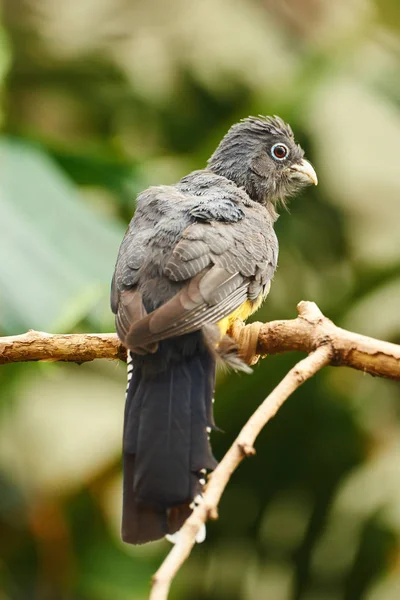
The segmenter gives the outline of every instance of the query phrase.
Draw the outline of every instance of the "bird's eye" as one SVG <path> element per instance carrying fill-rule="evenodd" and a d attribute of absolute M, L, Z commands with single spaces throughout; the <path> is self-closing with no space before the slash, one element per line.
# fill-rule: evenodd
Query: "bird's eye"
<path fill-rule="evenodd" d="M 271 154 L 273 158 L 280 161 L 280 160 L 284 160 L 289 154 L 289 150 L 287 146 L 285 144 L 281 143 L 277 143 L 272 146 L 271 150 Z"/>

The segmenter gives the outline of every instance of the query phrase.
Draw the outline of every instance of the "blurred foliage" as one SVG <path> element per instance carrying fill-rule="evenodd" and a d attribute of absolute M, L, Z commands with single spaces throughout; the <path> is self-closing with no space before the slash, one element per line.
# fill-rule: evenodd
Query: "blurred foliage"
<path fill-rule="evenodd" d="M 291 318 L 300 299 L 314 300 L 339 325 L 394 341 L 400 341 L 400 172 L 398 164 L 400 141 L 400 8 L 397 0 L 168 0 L 84 0 L 3 0 L 0 36 L 1 123 L 0 154 L 0 332 L 3 336 L 34 328 L 52 331 L 109 331 L 114 326 L 108 305 L 108 290 L 118 246 L 134 208 L 136 192 L 150 184 L 174 182 L 193 168 L 201 168 L 228 126 L 248 114 L 278 114 L 289 120 L 319 175 L 320 187 L 304 192 L 279 219 L 280 263 L 269 298 L 256 319 Z M 207 542 L 196 548 L 174 584 L 171 598 L 197 600 L 397 600 L 400 596 L 400 418 L 398 385 L 343 369 L 326 369 L 299 390 L 257 440 L 257 456 L 239 467 L 221 502 L 219 521 L 209 524 Z M 0 369 L 0 600 L 140 600 L 147 597 L 150 577 L 169 548 L 166 541 L 134 549 L 119 540 L 121 487 L 120 447 L 125 379 L 125 367 L 98 361 L 94 365 L 26 364 L 5 366 Z M 299 357 L 293 355 L 266 358 L 250 376 L 220 374 L 215 419 L 224 432 L 212 435 L 216 457 L 222 456 L 251 412 Z"/>

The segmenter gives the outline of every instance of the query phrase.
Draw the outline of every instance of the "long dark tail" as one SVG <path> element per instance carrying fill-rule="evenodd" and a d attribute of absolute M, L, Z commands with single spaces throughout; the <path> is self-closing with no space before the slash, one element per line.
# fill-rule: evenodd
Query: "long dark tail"
<path fill-rule="evenodd" d="M 171 355 L 171 343 L 176 345 L 176 339 L 161 343 L 157 355 L 133 358 L 133 369 L 127 392 L 124 429 L 124 472 L 122 537 L 125 542 L 136 544 L 148 542 L 176 532 L 191 512 L 190 505 L 193 500 L 202 490 L 204 471 L 215 468 L 216 462 L 212 454 L 208 438 L 208 428 L 213 427 L 212 407 L 215 379 L 215 359 L 206 348 L 196 346 L 194 351 L 188 353 L 180 351 L 178 357 Z"/>

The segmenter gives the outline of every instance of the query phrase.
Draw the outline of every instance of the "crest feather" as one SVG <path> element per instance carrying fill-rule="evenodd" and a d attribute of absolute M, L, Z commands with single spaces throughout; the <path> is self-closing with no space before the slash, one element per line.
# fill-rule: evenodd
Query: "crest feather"
<path fill-rule="evenodd" d="M 257 117 L 251 116 L 243 119 L 237 124 L 232 127 L 231 130 L 235 129 L 235 128 L 247 131 L 262 134 L 260 135 L 267 133 L 271 135 L 282 135 L 293 139 L 294 135 L 290 125 L 277 115 L 269 116 L 258 115 Z"/>

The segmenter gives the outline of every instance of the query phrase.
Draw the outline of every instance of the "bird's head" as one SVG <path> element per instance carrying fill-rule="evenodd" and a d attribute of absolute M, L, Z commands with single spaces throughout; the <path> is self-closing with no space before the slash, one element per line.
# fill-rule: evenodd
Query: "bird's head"
<path fill-rule="evenodd" d="M 275 205 L 279 202 L 283 203 L 300 188 L 309 184 L 317 184 L 317 175 L 311 164 L 304 159 L 304 152 L 300 146 L 295 143 L 294 136 L 290 126 L 277 116 L 271 117 L 249 117 L 231 127 L 208 162 L 208 169 L 233 181 L 239 186 L 244 188 L 250 197 L 255 201 L 265 204 L 271 202 Z"/>

